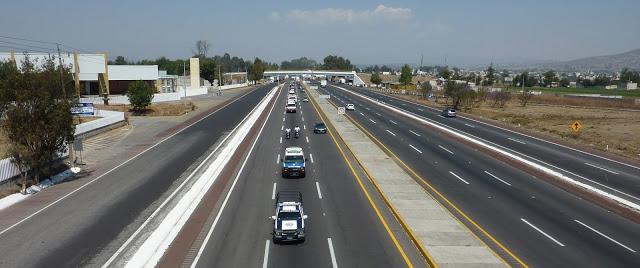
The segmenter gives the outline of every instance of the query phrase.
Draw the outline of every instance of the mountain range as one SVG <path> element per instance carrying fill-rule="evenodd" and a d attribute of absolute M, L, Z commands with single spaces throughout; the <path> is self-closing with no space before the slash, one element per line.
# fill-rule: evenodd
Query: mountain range
<path fill-rule="evenodd" d="M 559 71 L 597 71 L 614 72 L 619 71 L 625 68 L 640 70 L 640 49 L 636 49 L 634 50 L 617 54 L 601 56 L 596 56 L 566 61 L 556 61 L 540 63 L 533 63 L 503 66 L 512 69 L 539 69 L 543 70 L 547 69 L 551 69 Z"/>

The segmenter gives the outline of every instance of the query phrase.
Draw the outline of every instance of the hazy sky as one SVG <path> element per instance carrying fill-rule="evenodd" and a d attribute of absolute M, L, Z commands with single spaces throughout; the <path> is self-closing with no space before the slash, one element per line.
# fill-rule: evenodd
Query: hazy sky
<path fill-rule="evenodd" d="M 296 57 L 307 56 L 319 60 L 330 53 L 345 56 L 357 64 L 384 63 L 402 63 L 419 64 L 420 55 L 424 53 L 425 64 L 442 64 L 446 55 L 449 64 L 477 64 L 493 60 L 498 63 L 526 60 L 568 60 L 587 56 L 611 54 L 640 48 L 640 1 L 634 0 L 547 0 L 527 1 L 505 0 L 431 1 L 425 0 L 385 1 L 216 1 L 115 0 L 109 1 L 75 0 L 51 0 L 29 1 L 8 0 L 3 2 L 0 20 L 0 35 L 59 42 L 88 51 L 109 51 L 112 56 L 119 55 L 135 59 L 163 57 L 188 57 L 196 40 L 203 39 L 212 42 L 212 53 L 218 54 L 226 52 L 247 58 L 259 57 L 276 62 Z M 12 44 L 1 43 L 9 40 L 0 38 L 0 51 L 7 51 Z"/>

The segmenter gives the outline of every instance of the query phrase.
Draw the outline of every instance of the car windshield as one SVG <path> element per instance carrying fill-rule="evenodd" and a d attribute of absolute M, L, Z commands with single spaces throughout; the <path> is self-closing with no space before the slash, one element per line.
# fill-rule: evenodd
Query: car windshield
<path fill-rule="evenodd" d="M 325 125 L 322 123 L 317 124 L 315 127 L 318 128 L 325 128 Z"/>
<path fill-rule="evenodd" d="M 291 163 L 302 162 L 304 159 L 304 157 L 300 155 L 292 155 L 290 156 L 285 156 L 284 162 L 287 163 Z"/>
<path fill-rule="evenodd" d="M 300 218 L 300 213 L 298 212 L 280 212 L 278 215 L 278 219 L 285 220 L 296 220 Z"/>

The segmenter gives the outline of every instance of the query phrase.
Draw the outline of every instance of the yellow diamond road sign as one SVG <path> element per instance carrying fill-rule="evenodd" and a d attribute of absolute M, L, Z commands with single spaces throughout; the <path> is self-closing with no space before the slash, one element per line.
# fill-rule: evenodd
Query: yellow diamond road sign
<path fill-rule="evenodd" d="M 581 128 L 582 127 L 580 123 L 581 122 L 575 121 L 571 126 L 572 129 L 576 132 L 578 132 Z"/>

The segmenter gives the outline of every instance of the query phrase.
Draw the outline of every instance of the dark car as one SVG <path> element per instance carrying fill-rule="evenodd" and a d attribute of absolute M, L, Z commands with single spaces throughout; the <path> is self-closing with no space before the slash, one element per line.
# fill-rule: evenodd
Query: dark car
<path fill-rule="evenodd" d="M 316 133 L 327 133 L 327 128 L 325 124 L 321 122 L 315 125 L 313 130 L 315 134 Z"/>
<path fill-rule="evenodd" d="M 447 108 L 444 108 L 441 114 L 442 116 L 447 117 L 456 117 L 456 110 L 450 107 L 445 107 Z"/>

